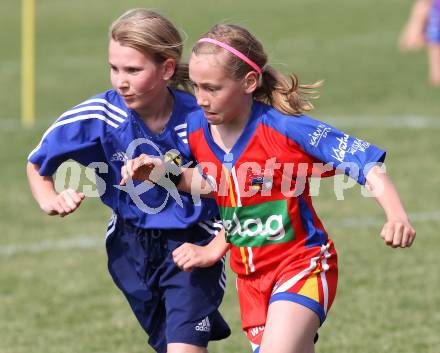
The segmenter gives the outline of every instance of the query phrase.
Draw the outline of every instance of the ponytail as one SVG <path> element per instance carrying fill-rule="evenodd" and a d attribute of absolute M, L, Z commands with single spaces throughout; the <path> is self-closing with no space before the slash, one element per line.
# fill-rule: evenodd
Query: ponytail
<path fill-rule="evenodd" d="M 323 85 L 323 81 L 319 81 L 312 84 L 300 84 L 298 78 L 295 74 L 291 74 L 287 77 L 269 65 L 266 65 L 261 75 L 261 82 L 259 86 L 253 94 L 256 100 L 272 106 L 283 113 L 290 115 L 300 115 L 301 113 L 311 111 L 314 107 L 311 100 L 319 98 L 318 92 L 315 90 Z"/>
<path fill-rule="evenodd" d="M 172 77 L 169 85 L 174 88 L 180 88 L 190 93 L 193 93 L 192 88 L 191 82 L 189 78 L 189 71 L 188 64 L 184 63 L 177 63 L 176 66 L 175 71 Z"/>

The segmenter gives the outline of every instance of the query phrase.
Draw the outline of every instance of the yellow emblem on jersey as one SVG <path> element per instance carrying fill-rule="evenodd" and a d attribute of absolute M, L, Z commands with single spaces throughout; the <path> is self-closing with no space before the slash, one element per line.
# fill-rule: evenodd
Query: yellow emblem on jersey
<path fill-rule="evenodd" d="M 170 150 L 165 153 L 164 160 L 166 162 L 172 162 L 176 164 L 179 168 L 182 164 L 182 160 L 181 157 L 180 152 L 174 149 L 173 149 L 171 150 Z"/>

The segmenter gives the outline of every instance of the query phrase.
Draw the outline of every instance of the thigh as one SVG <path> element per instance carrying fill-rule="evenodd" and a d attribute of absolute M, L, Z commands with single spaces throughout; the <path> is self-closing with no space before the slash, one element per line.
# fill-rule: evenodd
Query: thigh
<path fill-rule="evenodd" d="M 273 303 L 269 306 L 268 315 L 259 353 L 267 353 L 271 352 L 284 353 L 310 353 L 314 352 L 314 337 L 320 325 L 320 320 L 316 313 L 303 305 L 294 302 L 284 301 L 278 301 Z"/>
<path fill-rule="evenodd" d="M 275 303 L 291 303 L 304 308 L 309 315 L 318 317 L 319 324 L 322 324 L 335 297 L 338 277 L 337 256 L 331 240 L 325 245 L 316 249 L 309 249 L 310 256 L 304 256 L 304 260 L 290 263 L 285 262 L 271 272 L 259 276 L 238 278 L 237 285 L 239 293 L 240 306 L 243 327 L 252 346 L 254 352 L 258 352 L 262 339 L 265 335 L 268 319 L 268 312 Z M 318 337 L 313 334 L 311 339 L 311 343 Z"/>

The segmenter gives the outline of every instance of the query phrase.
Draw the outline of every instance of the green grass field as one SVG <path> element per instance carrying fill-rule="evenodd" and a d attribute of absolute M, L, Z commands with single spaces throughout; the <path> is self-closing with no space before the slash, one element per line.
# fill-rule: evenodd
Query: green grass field
<path fill-rule="evenodd" d="M 372 199 L 362 198 L 359 186 L 346 191 L 344 201 L 337 201 L 332 178 L 324 181 L 314 203 L 339 252 L 340 279 L 337 297 L 327 321 L 321 329 L 316 352 L 385 353 L 434 353 L 439 351 L 440 305 L 440 272 L 438 268 L 438 231 L 440 224 L 440 170 L 438 152 L 440 148 L 440 90 L 431 88 L 427 82 L 426 53 L 402 54 L 397 49 L 397 38 L 409 11 L 410 0 L 366 1 L 282 0 L 272 3 L 250 0 L 213 2 L 191 1 L 37 0 L 37 107 L 36 126 L 28 131 L 20 128 L 20 0 L 2 0 L 0 7 L 0 80 L 1 84 L 0 111 L 1 184 L 3 188 L 0 199 L 0 353 L 129 353 L 152 352 L 128 305 L 108 275 L 104 250 L 104 233 L 110 212 L 95 198 L 87 199 L 79 211 L 65 219 L 45 216 L 34 203 L 27 185 L 24 169 L 27 155 L 36 145 L 51 121 L 68 108 L 109 87 L 106 52 L 108 27 L 111 21 L 127 9 L 134 7 L 152 7 L 167 15 L 187 36 L 186 44 L 188 49 L 198 36 L 216 22 L 234 22 L 246 26 L 261 39 L 274 65 L 285 72 L 294 71 L 306 82 L 322 79 L 326 81 L 313 115 L 388 150 L 387 168 L 401 195 L 418 233 L 414 247 L 406 250 L 394 250 L 385 246 L 378 235 L 384 220 L 382 212 Z M 230 339 L 210 345 L 211 353 L 250 352 L 250 347 L 241 332 L 234 277 L 230 272 L 227 291 L 222 310 L 234 330 Z"/>

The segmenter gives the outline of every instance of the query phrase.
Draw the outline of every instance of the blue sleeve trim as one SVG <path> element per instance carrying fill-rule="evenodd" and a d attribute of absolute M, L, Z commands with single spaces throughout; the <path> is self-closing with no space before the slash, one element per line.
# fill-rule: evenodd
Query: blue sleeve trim
<path fill-rule="evenodd" d="M 376 154 L 371 159 L 371 161 L 366 164 L 365 165 L 363 169 L 359 174 L 358 180 L 357 180 L 360 185 L 365 185 L 366 181 L 366 177 L 371 169 L 371 168 L 384 162 L 386 155 L 386 151 L 381 150 L 377 149 L 378 150 Z"/>

